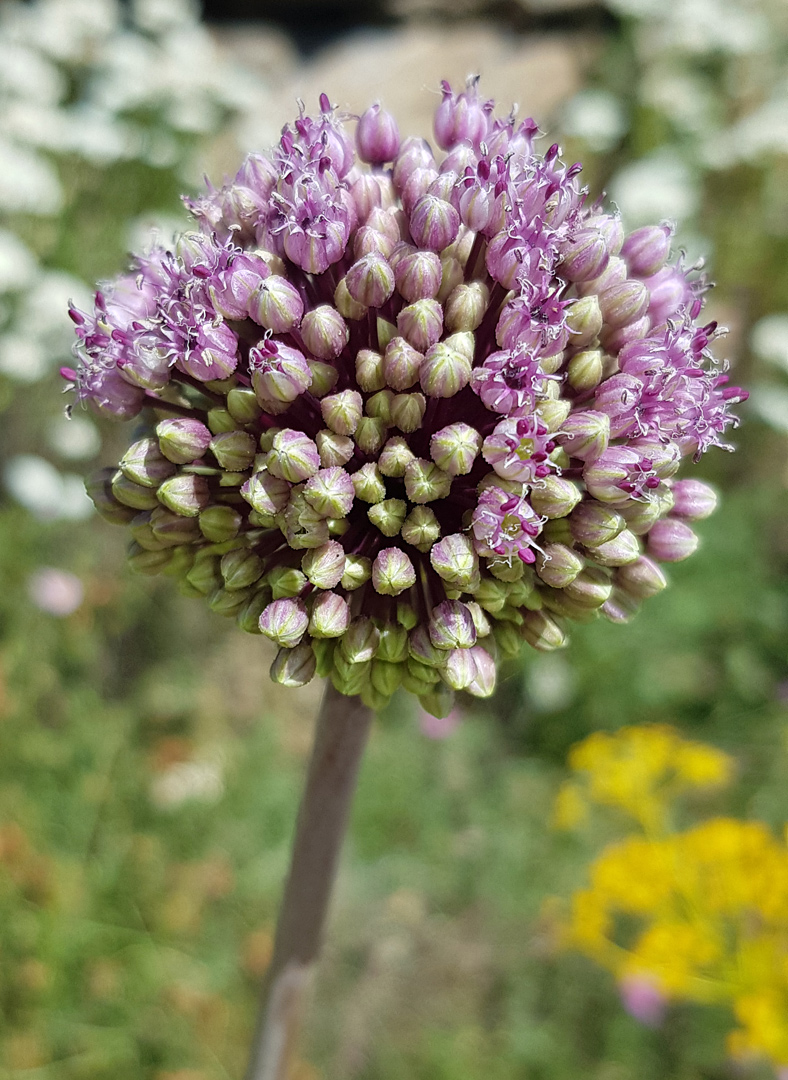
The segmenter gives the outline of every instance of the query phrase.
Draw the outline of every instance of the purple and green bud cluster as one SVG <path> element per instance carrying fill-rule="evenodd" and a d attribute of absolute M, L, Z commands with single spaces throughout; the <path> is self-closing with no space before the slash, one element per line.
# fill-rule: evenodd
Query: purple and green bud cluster
<path fill-rule="evenodd" d="M 602 616 L 623 623 L 667 583 L 659 563 L 685 559 L 698 545 L 690 524 L 714 510 L 714 492 L 700 481 L 675 478 L 682 463 L 719 444 L 736 421 L 728 407 L 745 398 L 709 350 L 717 327 L 699 324 L 705 281 L 670 256 L 671 229 L 662 225 L 625 235 L 620 219 L 588 200 L 577 165 L 563 165 L 556 145 L 539 155 L 535 122 L 498 119 L 473 80 L 460 94 L 445 84 L 434 127 L 439 155 L 422 138 L 401 139 L 394 119 L 376 103 L 357 121 L 354 140 L 324 94 L 317 117 L 301 114 L 269 156 L 250 154 L 233 181 L 188 204 L 196 225 L 170 248 L 156 247 L 98 293 L 92 314 L 75 310 L 77 371 L 66 371 L 80 401 L 117 420 L 140 419 L 133 441 L 117 468 L 104 470 L 87 485 L 99 511 L 132 531 L 131 563 L 142 572 L 172 574 L 185 591 L 280 647 L 270 674 L 281 684 L 300 686 L 318 674 L 377 709 L 402 685 L 436 716 L 448 713 L 457 689 L 483 698 L 493 692 L 498 660 L 515 656 L 524 641 L 542 651 L 564 645 L 568 623 Z"/>

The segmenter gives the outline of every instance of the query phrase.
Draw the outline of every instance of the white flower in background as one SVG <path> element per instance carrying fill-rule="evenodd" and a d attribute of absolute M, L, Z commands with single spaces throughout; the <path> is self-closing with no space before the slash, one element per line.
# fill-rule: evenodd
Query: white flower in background
<path fill-rule="evenodd" d="M 758 359 L 768 362 L 788 373 L 788 311 L 769 315 L 758 321 L 752 329 L 750 337 L 750 346 L 753 352 Z"/>
<path fill-rule="evenodd" d="M 583 139 L 592 150 L 605 151 L 616 145 L 627 131 L 628 121 L 623 104 L 611 92 L 599 89 L 591 89 L 579 92 L 565 106 L 562 114 L 561 129 L 565 134 Z"/>
<path fill-rule="evenodd" d="M 224 793 L 223 771 L 219 762 L 197 761 L 189 761 L 173 764 L 155 777 L 150 786 L 150 800 L 159 810 L 176 810 L 183 804 L 190 801 L 209 803 L 217 803 Z"/>
<path fill-rule="evenodd" d="M 695 172 L 674 150 L 662 149 L 653 154 L 633 162 L 622 169 L 612 178 L 608 188 L 609 196 L 620 208 L 628 227 L 635 228 L 654 220 L 664 219 L 682 222 L 694 214 L 698 206 L 700 194 Z"/>
<path fill-rule="evenodd" d="M 84 587 L 80 579 L 72 573 L 51 567 L 42 567 L 31 576 L 28 583 L 28 594 L 32 603 L 42 611 L 55 617 L 62 618 L 69 616 L 80 607 L 84 599 Z"/>
<path fill-rule="evenodd" d="M 63 195 L 56 169 L 48 160 L 27 147 L 17 145 L 3 137 L 0 130 L 0 160 L 2 164 L 0 171 L 0 206 L 7 213 L 33 214 L 47 216 L 57 214 L 62 207 Z"/>
<path fill-rule="evenodd" d="M 89 518 L 93 512 L 93 505 L 85 492 L 83 478 L 76 474 L 61 474 L 51 463 L 35 455 L 22 454 L 9 459 L 4 469 L 4 482 L 8 493 L 21 505 L 42 521 L 69 520 L 75 521 Z"/>
<path fill-rule="evenodd" d="M 61 457 L 69 460 L 82 461 L 95 457 L 100 449 L 100 437 L 97 427 L 88 416 L 75 412 L 69 417 L 62 415 L 52 424 L 47 433 L 47 438 L 50 448 Z"/>

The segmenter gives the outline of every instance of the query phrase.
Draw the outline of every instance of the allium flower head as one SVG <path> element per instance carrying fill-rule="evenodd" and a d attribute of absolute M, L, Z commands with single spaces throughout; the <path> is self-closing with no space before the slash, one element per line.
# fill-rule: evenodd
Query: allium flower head
<path fill-rule="evenodd" d="M 144 572 L 173 574 L 185 590 L 280 646 L 271 677 L 291 686 L 328 674 L 338 689 L 379 709 L 401 684 L 435 715 L 448 715 L 456 689 L 484 697 L 493 692 L 497 659 L 514 655 L 523 640 L 543 651 L 565 643 L 567 622 L 598 616 L 624 622 L 666 582 L 657 562 L 685 558 L 696 546 L 689 522 L 713 510 L 714 494 L 699 482 L 672 479 L 681 462 L 725 441 L 731 404 L 745 399 L 709 351 L 717 327 L 700 323 L 704 280 L 669 257 L 670 230 L 663 225 L 626 236 L 618 218 L 589 203 L 576 166 L 562 163 L 558 146 L 536 153 L 537 124 L 500 118 L 472 80 L 459 94 L 445 84 L 434 122 L 442 158 L 421 138 L 401 138 L 395 120 L 376 103 L 358 121 L 355 133 L 323 94 L 315 117 L 302 112 L 270 155 L 250 154 L 233 181 L 187 204 L 196 224 L 170 248 L 156 247 L 98 293 L 93 313 L 75 310 L 77 370 L 66 372 L 80 402 L 116 419 L 140 418 L 134 444 L 116 469 L 107 469 L 88 484 L 99 511 L 132 529 L 131 563 Z"/>

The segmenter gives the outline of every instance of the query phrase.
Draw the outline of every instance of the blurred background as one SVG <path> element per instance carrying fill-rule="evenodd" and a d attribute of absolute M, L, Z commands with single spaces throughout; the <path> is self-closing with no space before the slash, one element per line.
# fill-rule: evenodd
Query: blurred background
<path fill-rule="evenodd" d="M 723 347 L 750 396 L 734 455 L 712 452 L 698 473 L 724 491 L 721 509 L 700 527 L 703 546 L 630 626 L 578 625 L 568 650 L 509 663 L 494 699 L 468 702 L 447 722 L 431 721 L 403 697 L 379 720 L 365 762 L 304 1055 L 294 1080 L 754 1080 L 774 1073 L 724 1056 L 729 1010 L 676 1004 L 655 1027 L 626 1012 L 613 977 L 559 947 L 553 901 L 580 887 L 605 835 L 558 833 L 550 822 L 569 747 L 595 730 L 660 721 L 731 753 L 737 779 L 713 809 L 782 829 L 788 814 L 788 7 L 783 0 L 329 0 L 207 0 L 204 12 L 183 0 L 3 0 L 0 13 L 0 1075 L 5 1080 L 221 1080 L 241 1076 L 261 976 L 270 958 L 273 927 L 320 686 L 288 691 L 269 683 L 270 646 L 177 593 L 170 581 L 133 576 L 124 566 L 125 534 L 94 516 L 80 477 L 112 457 L 119 436 L 86 412 L 67 422 L 57 368 L 70 360 L 69 298 L 88 306 L 92 282 L 115 273 L 155 227 L 166 239 L 187 221 L 178 196 L 235 171 L 243 151 L 268 148 L 301 99 L 312 109 L 320 91 L 353 112 L 380 98 L 406 132 L 428 136 L 440 80 L 481 73 L 484 94 L 531 116 L 621 209 L 628 228 L 670 217 L 690 261 L 705 253 L 714 282 L 708 313 L 731 329 Z"/>

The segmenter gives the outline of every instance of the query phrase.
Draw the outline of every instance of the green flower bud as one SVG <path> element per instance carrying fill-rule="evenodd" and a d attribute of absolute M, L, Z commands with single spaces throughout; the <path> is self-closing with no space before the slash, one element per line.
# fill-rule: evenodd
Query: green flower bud
<path fill-rule="evenodd" d="M 618 590 L 623 592 L 638 600 L 644 599 L 659 594 L 667 585 L 667 578 L 657 563 L 645 556 L 642 556 L 634 562 L 617 568 L 614 574 L 614 581 Z"/>
<path fill-rule="evenodd" d="M 284 511 L 288 504 L 291 493 L 291 485 L 285 480 L 272 474 L 266 470 L 256 473 L 243 484 L 240 493 L 256 512 L 264 516 L 265 524 L 272 525 L 276 515 Z"/>
<path fill-rule="evenodd" d="M 235 472 L 241 472 L 251 467 L 255 456 L 256 446 L 254 437 L 246 431 L 239 430 L 217 434 L 211 441 L 210 448 L 220 466 L 224 469 Z"/>
<path fill-rule="evenodd" d="M 311 645 L 316 661 L 316 674 L 322 678 L 329 676 L 334 668 L 334 656 L 336 648 L 336 641 L 332 639 L 313 639 Z"/>
<path fill-rule="evenodd" d="M 407 505 L 405 501 L 398 499 L 387 499 L 370 507 L 367 513 L 369 521 L 378 528 L 385 537 L 392 537 L 398 535 L 407 514 Z"/>
<path fill-rule="evenodd" d="M 175 514 L 161 506 L 157 506 L 150 514 L 149 520 L 152 533 L 156 540 L 170 546 L 177 546 L 183 544 L 191 544 L 198 540 L 200 535 L 197 521 Z"/>
<path fill-rule="evenodd" d="M 150 510 L 158 505 L 157 491 L 149 487 L 144 487 L 131 480 L 119 470 L 113 474 L 111 481 L 111 494 L 117 502 L 135 510 Z"/>
<path fill-rule="evenodd" d="M 451 488 L 451 476 L 429 460 L 421 458 L 416 458 L 407 466 L 404 479 L 407 495 L 411 502 L 418 504 L 424 504 L 442 499 L 449 495 Z"/>
<path fill-rule="evenodd" d="M 397 663 L 390 663 L 375 659 L 372 664 L 371 675 L 372 686 L 381 694 L 388 698 L 397 690 L 401 683 L 405 665 Z"/>
<path fill-rule="evenodd" d="M 381 353 L 366 349 L 362 349 L 357 353 L 355 362 L 356 382 L 362 391 L 370 393 L 378 391 L 384 388 L 386 384 L 386 379 L 384 374 L 383 359 Z"/>
<path fill-rule="evenodd" d="M 660 502 L 656 497 L 642 500 L 632 500 L 616 508 L 626 523 L 626 526 L 630 532 L 638 536 L 644 536 L 660 518 L 663 514 Z"/>
<path fill-rule="evenodd" d="M 508 596 L 508 588 L 506 584 L 492 578 L 483 577 L 474 591 L 474 597 L 481 607 L 492 615 L 498 615 L 505 606 Z"/>
<path fill-rule="evenodd" d="M 226 589 L 232 591 L 246 588 L 254 583 L 263 575 L 263 561 L 251 551 L 242 548 L 229 552 L 222 557 L 220 564 L 220 571 L 224 579 Z"/>
<path fill-rule="evenodd" d="M 603 378 L 603 355 L 600 349 L 586 349 L 577 354 L 570 360 L 567 370 L 567 381 L 572 388 L 579 392 L 589 391 L 595 389 Z"/>
<path fill-rule="evenodd" d="M 601 610 L 603 615 L 611 622 L 621 625 L 625 625 L 631 621 L 640 609 L 640 602 L 625 592 L 615 589 L 609 600 L 604 604 Z"/>
<path fill-rule="evenodd" d="M 440 303 L 436 299 L 424 298 L 413 303 L 403 308 L 397 317 L 397 329 L 402 337 L 418 352 L 423 353 L 439 340 L 443 329 L 443 310 Z"/>
<path fill-rule="evenodd" d="M 426 408 L 426 401 L 423 395 L 418 393 L 404 393 L 396 395 L 391 402 L 391 423 L 406 434 L 412 433 L 421 427 Z"/>
<path fill-rule="evenodd" d="M 606 602 L 610 596 L 612 589 L 611 575 L 609 571 L 597 566 L 587 565 L 577 576 L 574 580 L 565 587 L 564 592 L 570 599 L 588 609 L 596 609 Z"/>
<path fill-rule="evenodd" d="M 225 432 L 233 431 L 238 429 L 239 425 L 227 409 L 219 407 L 214 407 L 208 411 L 207 416 L 208 427 L 211 433 L 215 435 Z"/>
<path fill-rule="evenodd" d="M 375 712 L 379 712 L 387 706 L 391 697 L 380 692 L 370 683 L 361 690 L 360 696 L 362 703 Z"/>
<path fill-rule="evenodd" d="M 267 573 L 267 580 L 272 592 L 273 599 L 298 597 L 307 588 L 307 578 L 302 571 L 294 567 L 276 566 Z"/>
<path fill-rule="evenodd" d="M 532 488 L 529 495 L 530 502 L 535 512 L 541 516 L 551 519 L 561 519 L 569 515 L 580 502 L 582 498 L 582 494 L 577 485 L 571 481 L 561 477 L 550 475 L 544 479 L 539 487 Z"/>
<path fill-rule="evenodd" d="M 350 477 L 341 467 L 333 467 L 320 470 L 306 482 L 303 494 L 306 501 L 320 517 L 336 519 L 345 517 L 351 510 L 354 499 L 354 486 Z"/>
<path fill-rule="evenodd" d="M 430 694 L 435 683 L 429 679 L 424 679 L 420 677 L 420 672 L 431 672 L 428 668 L 409 660 L 402 673 L 402 685 L 405 690 L 419 697 Z M 440 682 L 440 676 L 438 676 L 436 681 Z"/>
<path fill-rule="evenodd" d="M 157 439 L 148 437 L 138 440 L 129 447 L 120 462 L 120 469 L 127 478 L 133 482 L 144 487 L 155 488 L 165 479 L 173 475 L 176 471 L 175 465 L 161 453 Z"/>
<path fill-rule="evenodd" d="M 307 551 L 302 558 L 301 567 L 303 572 L 311 583 L 321 589 L 332 589 L 339 584 L 345 570 L 345 550 L 339 542 L 331 540 L 321 546 Z"/>
<path fill-rule="evenodd" d="M 590 556 L 598 564 L 608 567 L 618 567 L 634 562 L 639 559 L 642 553 L 640 544 L 637 537 L 628 530 L 623 530 L 615 538 L 593 548 L 590 552 Z"/>
<path fill-rule="evenodd" d="M 315 439 L 320 457 L 320 462 L 323 468 L 340 467 L 346 464 L 352 457 L 356 446 L 351 437 L 338 435 L 328 429 L 323 429 L 317 433 Z"/>
<path fill-rule="evenodd" d="M 402 337 L 396 336 L 387 346 L 382 363 L 385 380 L 387 385 L 397 391 L 403 391 L 413 386 L 419 380 L 419 371 L 424 359 L 423 353 L 416 350 Z"/>
<path fill-rule="evenodd" d="M 377 454 L 385 442 L 388 427 L 380 418 L 363 416 L 359 422 L 355 434 L 355 441 L 359 448 L 366 454 Z"/>
<path fill-rule="evenodd" d="M 466 605 L 471 614 L 475 629 L 478 637 L 487 637 L 491 632 L 491 624 L 478 602 L 474 601 L 467 601 Z"/>
<path fill-rule="evenodd" d="M 216 504 L 207 507 L 199 513 L 199 528 L 203 536 L 211 542 L 220 542 L 234 538 L 238 533 L 243 521 L 241 514 L 230 506 Z"/>
<path fill-rule="evenodd" d="M 509 562 L 496 557 L 488 561 L 487 566 L 489 573 L 499 581 L 510 583 L 517 582 L 523 578 L 525 571 L 525 564 L 518 558 Z"/>
<path fill-rule="evenodd" d="M 571 402 L 564 400 L 545 399 L 538 403 L 535 410 L 546 424 L 549 433 L 554 433 L 559 431 L 571 411 Z M 551 386 L 556 384 L 550 382 Z"/>
<path fill-rule="evenodd" d="M 356 321 L 360 320 L 367 314 L 368 308 L 362 304 L 353 299 L 348 290 L 345 278 L 342 278 L 336 288 L 334 294 L 334 305 L 339 312 L 344 318 Z"/>
<path fill-rule="evenodd" d="M 316 596 L 312 608 L 309 625 L 309 633 L 314 638 L 336 638 L 345 633 L 350 622 L 350 610 L 347 601 L 334 592 L 328 591 L 322 591 Z"/>
<path fill-rule="evenodd" d="M 207 481 L 203 476 L 186 473 L 182 473 L 163 482 L 158 489 L 156 493 L 160 502 L 174 513 L 187 517 L 198 517 L 200 511 L 210 503 L 210 491 Z"/>
<path fill-rule="evenodd" d="M 345 564 L 345 569 L 340 584 L 347 591 L 354 591 L 367 582 L 371 577 L 371 559 L 353 554 L 347 554 Z"/>
<path fill-rule="evenodd" d="M 254 390 L 248 387 L 235 387 L 228 392 L 227 399 L 227 410 L 236 422 L 242 424 L 250 424 L 256 422 L 261 414 L 261 410 Z"/>
<path fill-rule="evenodd" d="M 396 596 L 413 586 L 416 580 L 416 574 L 412 562 L 402 549 L 392 547 L 379 551 L 372 565 L 372 583 L 376 592 L 385 595 Z"/>
<path fill-rule="evenodd" d="M 434 545 L 430 553 L 430 562 L 440 577 L 450 585 L 461 589 L 469 587 L 477 575 L 479 566 L 478 557 L 468 536 L 460 532 L 445 537 Z"/>
<path fill-rule="evenodd" d="M 363 403 L 360 392 L 353 390 L 344 390 L 324 398 L 321 402 L 321 411 L 323 419 L 329 429 L 340 435 L 349 436 L 355 433 L 363 412 Z"/>
<path fill-rule="evenodd" d="M 338 380 L 339 374 L 338 370 L 332 365 L 316 360 L 309 359 L 307 362 L 311 378 L 308 389 L 313 396 L 319 399 L 323 398 L 333 390 Z"/>
<path fill-rule="evenodd" d="M 170 549 L 152 550 L 143 549 L 139 544 L 131 543 L 127 557 L 130 567 L 135 572 L 147 575 L 154 575 L 162 572 L 171 561 L 172 553 Z"/>
<path fill-rule="evenodd" d="M 379 348 L 385 350 L 390 342 L 396 335 L 397 329 L 393 323 L 379 316 L 376 318 L 376 326 Z"/>
<path fill-rule="evenodd" d="M 350 477 L 353 485 L 356 497 L 362 501 L 375 504 L 383 500 L 386 494 L 386 488 L 377 463 L 367 463 Z"/>
<path fill-rule="evenodd" d="M 263 280 L 255 292 L 249 307 L 250 313 L 255 322 L 276 334 L 286 333 L 300 324 L 304 309 L 303 302 L 296 288 L 283 276 L 273 274 Z"/>
<path fill-rule="evenodd" d="M 445 686 L 440 685 L 433 692 L 419 696 L 419 701 L 423 709 L 429 714 L 437 718 L 442 719 L 448 716 L 454 707 L 455 700 L 453 692 Z"/>
<path fill-rule="evenodd" d="M 461 262 L 456 258 L 452 256 L 441 256 L 442 272 L 441 284 L 437 298 L 440 303 L 445 303 L 455 288 L 464 281 L 464 268 Z"/>
<path fill-rule="evenodd" d="M 580 602 L 569 597 L 564 589 L 555 589 L 544 587 L 539 590 L 544 609 L 553 614 L 584 623 L 592 621 L 598 614 L 598 610 L 587 606 Z"/>
<path fill-rule="evenodd" d="M 260 617 L 263 611 L 272 599 L 270 589 L 263 588 L 255 591 L 240 610 L 237 615 L 237 623 L 240 629 L 250 634 L 260 634 Z"/>
<path fill-rule="evenodd" d="M 592 500 L 585 499 L 571 514 L 569 522 L 573 538 L 585 547 L 594 548 L 615 538 L 626 528 L 626 522 L 619 512 Z"/>
<path fill-rule="evenodd" d="M 219 559 L 206 551 L 199 551 L 195 558 L 194 564 L 186 575 L 187 582 L 202 595 L 208 596 L 222 585 L 222 581 L 219 570 Z"/>
<path fill-rule="evenodd" d="M 341 651 L 338 647 L 334 653 L 334 669 L 330 675 L 332 683 L 338 691 L 346 696 L 353 696 L 361 694 L 368 687 L 371 670 L 371 662 L 361 663 L 348 663 L 342 656 Z"/>
<path fill-rule="evenodd" d="M 419 619 L 418 614 L 412 604 L 405 600 L 400 600 L 397 604 L 397 623 L 408 631 L 412 630 L 418 625 Z"/>
<path fill-rule="evenodd" d="M 521 634 L 526 642 L 539 651 L 552 651 L 566 645 L 567 637 L 556 621 L 543 611 L 528 611 L 525 615 L 521 630 Z"/>
<path fill-rule="evenodd" d="M 388 425 L 391 421 L 391 404 L 394 397 L 392 391 L 388 389 L 384 389 L 371 396 L 368 400 L 365 407 L 365 411 L 368 416 L 378 418 Z"/>
<path fill-rule="evenodd" d="M 448 654 L 445 666 L 442 672 L 443 681 L 453 690 L 464 690 L 468 688 L 477 676 L 476 663 L 471 649 L 455 649 Z"/>
<path fill-rule="evenodd" d="M 351 622 L 340 642 L 340 652 L 349 663 L 360 664 L 371 660 L 375 653 L 380 639 L 380 633 L 370 618 L 366 616 L 357 616 Z"/>
<path fill-rule="evenodd" d="M 112 492 L 112 480 L 115 474 L 115 470 L 111 468 L 103 468 L 92 472 L 85 482 L 85 488 L 97 511 L 103 519 L 113 524 L 126 524 L 133 520 L 137 513 L 135 508 L 120 503 L 114 496 Z"/>
<path fill-rule="evenodd" d="M 169 460 L 177 464 L 188 464 L 203 456 L 209 445 L 211 438 L 211 431 L 198 420 L 187 418 L 176 418 L 161 420 L 155 429 L 162 454 Z"/>
<path fill-rule="evenodd" d="M 315 656 L 309 644 L 304 643 L 292 648 L 280 648 L 270 668 L 270 677 L 273 682 L 289 687 L 301 687 L 309 683 L 315 674 L 316 666 Z"/>
<path fill-rule="evenodd" d="M 157 540 L 150 523 L 151 511 L 142 511 L 133 518 L 129 532 L 133 540 L 143 549 L 157 551 L 170 546 L 175 546 L 175 542 L 169 544 L 166 539 Z M 176 520 L 185 520 L 180 518 Z"/>
<path fill-rule="evenodd" d="M 428 506 L 415 506 L 402 524 L 401 535 L 403 540 L 425 554 L 432 546 L 440 536 L 440 526 L 433 511 Z"/>
<path fill-rule="evenodd" d="M 586 346 L 598 336 L 602 328 L 603 318 L 599 298 L 594 294 L 590 294 L 578 300 L 568 307 L 566 322 L 570 332 L 569 340 L 572 345 L 579 346 Z"/>
<path fill-rule="evenodd" d="M 493 636 L 501 655 L 504 660 L 511 660 L 516 658 L 521 651 L 522 641 L 517 629 L 513 624 L 506 622 L 496 622 L 493 626 Z"/>
<path fill-rule="evenodd" d="M 477 430 L 462 422 L 457 422 L 443 428 L 432 435 L 430 442 L 430 454 L 436 465 L 450 476 L 467 475 L 471 470 L 481 448 L 482 440 Z"/>
<path fill-rule="evenodd" d="M 405 660 L 408 655 L 408 633 L 404 627 L 395 623 L 386 623 L 380 629 L 380 639 L 375 655 L 377 660 L 395 664 Z"/>
<path fill-rule="evenodd" d="M 472 367 L 472 361 L 465 352 L 456 347 L 452 347 L 448 342 L 438 342 L 427 350 L 420 371 L 420 384 L 427 397 L 448 398 L 453 396 L 465 387 L 469 383 Z"/>
<path fill-rule="evenodd" d="M 404 477 L 407 466 L 413 460 L 415 456 L 404 438 L 397 436 L 389 438 L 382 450 L 378 462 L 378 467 L 381 474 L 393 478 L 399 478 Z"/>
<path fill-rule="evenodd" d="M 562 425 L 561 432 L 557 437 L 558 442 L 570 457 L 589 462 L 596 460 L 607 448 L 610 436 L 610 420 L 607 414 L 594 410 L 576 410 L 569 415 Z"/>
<path fill-rule="evenodd" d="M 211 594 L 207 604 L 214 613 L 226 618 L 234 618 L 241 612 L 252 595 L 252 591 L 248 589 L 230 590 L 220 587 Z"/>
<path fill-rule="evenodd" d="M 469 649 L 476 644 L 476 630 L 472 614 L 465 604 L 456 600 L 449 600 L 441 603 L 432 609 L 428 630 L 431 642 L 436 648 L 444 650 L 461 649 Z"/>
<path fill-rule="evenodd" d="M 280 646 L 287 648 L 293 648 L 298 645 L 307 629 L 309 621 L 305 605 L 301 599 L 283 599 L 275 600 L 265 608 L 260 618 L 260 628 L 262 633 Z"/>
<path fill-rule="evenodd" d="M 480 281 L 474 281 L 467 284 L 463 283 L 456 286 L 446 301 L 444 317 L 446 328 L 450 333 L 461 331 L 475 331 L 480 324 L 486 312 L 490 296 L 488 287 Z"/>
<path fill-rule="evenodd" d="M 542 552 L 537 552 L 536 561 L 536 569 L 539 576 L 547 585 L 557 589 L 562 589 L 577 577 L 584 565 L 584 560 L 570 548 L 560 543 L 546 545 Z"/>
<path fill-rule="evenodd" d="M 432 669 L 437 669 L 443 666 L 446 660 L 446 652 L 433 645 L 426 627 L 420 624 L 409 636 L 408 643 L 409 656 L 415 661 Z M 427 679 L 426 675 L 420 676 Z"/>

